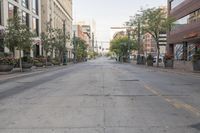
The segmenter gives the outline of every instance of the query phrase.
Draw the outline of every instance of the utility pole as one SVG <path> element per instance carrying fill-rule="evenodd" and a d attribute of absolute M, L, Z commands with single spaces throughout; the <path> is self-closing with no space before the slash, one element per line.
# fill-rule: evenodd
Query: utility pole
<path fill-rule="evenodd" d="M 65 25 L 66 21 L 67 20 L 63 20 L 63 28 L 64 42 L 64 47 L 65 45 L 63 56 L 63 65 L 67 65 L 67 57 L 68 53 L 67 55 L 68 52 L 66 46 L 66 23 Z"/>

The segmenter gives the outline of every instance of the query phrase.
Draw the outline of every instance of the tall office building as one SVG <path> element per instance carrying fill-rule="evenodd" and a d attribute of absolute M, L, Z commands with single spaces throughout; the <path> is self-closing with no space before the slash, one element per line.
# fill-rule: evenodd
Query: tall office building
<path fill-rule="evenodd" d="M 72 0 L 41 0 L 41 7 L 42 13 L 41 11 L 42 20 L 41 18 L 42 24 L 42 32 L 46 32 L 47 28 L 47 24 L 50 24 L 51 27 L 57 29 L 64 29 L 64 25 L 65 27 L 66 33 L 70 35 L 71 37 L 72 33 Z M 66 46 L 68 53 L 68 58 L 72 58 L 72 51 L 73 47 L 70 41 L 68 41 L 67 43 L 66 41 Z"/>
<path fill-rule="evenodd" d="M 192 60 L 192 56 L 200 47 L 200 1 L 198 0 L 168 0 L 168 10 L 169 16 L 173 17 L 176 21 L 175 20 L 175 25 L 173 26 L 168 34 L 168 49 L 167 49 L 169 53 L 174 54 L 175 60 L 175 67 L 179 68 L 180 67 L 184 68 L 182 69 L 187 69 L 192 70 L 192 64 L 190 61 Z"/>
<path fill-rule="evenodd" d="M 41 48 L 40 41 L 41 23 L 41 15 L 40 0 L 1 0 L 0 3 L 0 52 L 8 52 L 10 51 L 6 48 L 4 48 L 3 39 L 3 33 L 7 25 L 7 22 L 9 18 L 11 18 L 17 13 L 19 14 L 22 20 L 22 22 L 26 24 L 36 36 L 33 40 L 34 40 L 33 44 L 33 48 L 30 53 L 31 53 L 31 56 L 37 56 L 41 55 Z M 19 52 L 15 52 L 15 56 L 16 58 L 19 57 Z"/>

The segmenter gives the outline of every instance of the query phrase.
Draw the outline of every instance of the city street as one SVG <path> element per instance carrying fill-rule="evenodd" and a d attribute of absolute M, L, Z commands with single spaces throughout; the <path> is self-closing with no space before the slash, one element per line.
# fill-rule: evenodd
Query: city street
<path fill-rule="evenodd" d="M 185 75 L 163 72 L 130 64 L 122 64 L 104 57 L 95 60 L 68 66 L 64 68 L 27 76 L 20 77 L 3 81 L 0 82 L 0 133 L 200 133 L 200 77 L 189 75 Z"/>

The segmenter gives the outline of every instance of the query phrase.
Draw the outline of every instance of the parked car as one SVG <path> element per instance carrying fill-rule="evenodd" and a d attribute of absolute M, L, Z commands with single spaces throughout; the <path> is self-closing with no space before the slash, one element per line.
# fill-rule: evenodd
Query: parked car
<path fill-rule="evenodd" d="M 159 56 L 159 63 L 163 63 L 164 61 L 164 57 L 163 56 Z M 153 63 L 157 63 L 157 56 L 154 56 Z"/>

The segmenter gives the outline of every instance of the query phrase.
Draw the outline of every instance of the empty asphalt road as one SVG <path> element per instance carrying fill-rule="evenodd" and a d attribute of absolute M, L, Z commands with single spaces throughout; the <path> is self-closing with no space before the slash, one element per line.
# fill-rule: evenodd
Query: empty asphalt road
<path fill-rule="evenodd" d="M 17 78 L 4 82 L 0 82 L 0 133 L 200 133 L 200 78 L 189 75 L 183 75 L 158 71 L 128 64 L 120 64 L 103 57 L 93 61 L 72 65 L 58 70 L 54 70 L 39 74 L 25 77 Z"/>

